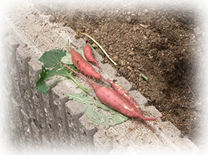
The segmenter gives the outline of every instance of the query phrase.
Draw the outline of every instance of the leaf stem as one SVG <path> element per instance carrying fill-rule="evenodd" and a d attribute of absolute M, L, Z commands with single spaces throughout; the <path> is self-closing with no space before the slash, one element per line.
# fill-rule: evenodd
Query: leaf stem
<path fill-rule="evenodd" d="M 85 93 L 89 93 L 89 90 L 88 90 L 80 85 L 80 84 L 72 75 L 72 71 L 71 71 L 68 76 L 75 84 L 77 84 L 80 89 L 82 89 Z"/>

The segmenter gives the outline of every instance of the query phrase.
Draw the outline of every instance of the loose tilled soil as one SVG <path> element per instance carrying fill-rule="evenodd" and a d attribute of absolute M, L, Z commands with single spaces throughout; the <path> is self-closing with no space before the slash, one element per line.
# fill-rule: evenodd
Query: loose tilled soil
<path fill-rule="evenodd" d="M 69 9 L 59 6 L 50 7 L 38 6 L 39 9 L 47 14 L 51 14 L 50 22 L 55 22 L 62 23 L 62 26 L 69 26 L 75 30 L 87 33 L 100 43 L 103 47 L 118 65 L 114 66 L 118 72 L 119 76 L 124 76 L 132 84 L 133 88 L 141 92 L 148 100 L 148 105 L 154 105 L 162 114 L 166 116 L 165 120 L 171 121 L 184 135 L 189 137 L 197 145 L 201 138 L 197 138 L 200 133 L 201 123 L 196 123 L 201 121 L 201 104 L 198 92 L 199 84 L 195 82 L 201 78 L 197 72 L 197 68 L 201 65 L 197 58 L 201 52 L 200 44 L 202 33 L 200 26 L 200 16 L 195 10 L 189 9 L 170 8 L 168 9 L 152 7 L 143 7 L 136 9 L 132 9 L 120 7 L 114 7 L 106 9 L 93 8 L 79 9 L 79 7 L 73 9 Z M 95 46 L 92 41 L 84 36 L 81 36 Z M 140 74 L 144 74 L 148 79 L 147 82 Z M 105 56 L 104 62 L 111 63 Z"/>

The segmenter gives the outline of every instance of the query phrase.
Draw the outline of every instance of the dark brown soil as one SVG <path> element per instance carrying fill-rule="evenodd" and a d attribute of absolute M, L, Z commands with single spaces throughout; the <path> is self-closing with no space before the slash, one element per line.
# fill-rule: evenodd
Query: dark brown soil
<path fill-rule="evenodd" d="M 184 135 L 189 137 L 194 143 L 199 144 L 200 139 L 199 137 L 200 133 L 201 123 L 196 123 L 201 121 L 201 104 L 198 92 L 199 84 L 195 82 L 201 78 L 197 72 L 197 68 L 201 65 L 197 59 L 201 52 L 200 44 L 202 32 L 200 26 L 200 15 L 192 8 L 188 9 L 172 8 L 167 9 L 152 7 L 153 6 L 135 9 L 123 8 L 123 7 L 103 9 L 94 8 L 83 9 L 75 8 L 70 10 L 60 6 L 51 8 L 42 6 L 38 8 L 53 16 L 55 22 L 63 23 L 63 26 L 69 26 L 75 30 L 87 33 L 100 43 L 112 58 L 119 64 L 115 67 L 120 75 L 129 80 L 133 88 L 141 92 L 149 101 L 148 105 L 154 105 L 162 114 L 166 116 L 165 120 L 171 121 Z M 147 81 L 141 76 L 143 73 L 148 79 Z M 106 57 L 104 62 L 111 63 Z M 87 37 L 83 36 L 88 41 L 92 43 Z"/>

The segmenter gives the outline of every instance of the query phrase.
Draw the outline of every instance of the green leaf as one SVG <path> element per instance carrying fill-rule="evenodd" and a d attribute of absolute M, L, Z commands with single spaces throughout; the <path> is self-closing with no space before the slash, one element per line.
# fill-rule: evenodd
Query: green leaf
<path fill-rule="evenodd" d="M 61 60 L 62 63 L 67 64 L 73 64 L 72 60 L 71 59 L 71 54 L 69 53 L 67 53 Z"/>
<path fill-rule="evenodd" d="M 85 60 L 86 60 L 85 56 L 84 55 L 84 50 L 75 50 L 80 53 Z"/>
<path fill-rule="evenodd" d="M 102 123 L 106 126 L 108 127 L 110 126 L 109 124 L 110 116 L 107 116 L 99 112 L 94 110 L 91 106 L 88 106 L 85 113 L 86 113 L 87 116 L 90 120 L 90 122 L 96 125 L 98 125 Z"/>
<path fill-rule="evenodd" d="M 60 80 L 58 79 L 59 80 L 56 79 L 52 84 L 47 86 L 45 82 L 50 79 L 54 76 L 56 75 L 63 76 L 69 78 L 75 83 L 79 86 L 79 88 L 83 90 L 83 91 L 87 93 L 90 91 L 86 89 L 80 85 L 78 81 L 76 81 L 72 75 L 72 72 L 67 68 L 60 64 L 57 64 L 55 67 L 50 70 L 45 68 L 46 67 L 42 66 L 42 72 L 40 73 L 40 77 L 36 84 L 36 89 L 41 92 L 45 94 L 49 89 L 51 85 L 58 82 Z M 72 66 L 71 66 L 72 68 L 74 67 Z"/>
<path fill-rule="evenodd" d="M 45 80 L 48 80 L 52 77 L 56 75 L 58 75 L 68 77 L 71 75 L 71 71 L 70 71 L 65 67 L 61 66 L 63 65 L 57 64 L 59 65 L 56 65 L 53 69 L 49 70 L 45 76 Z"/>
<path fill-rule="evenodd" d="M 36 83 L 36 89 L 41 92 L 45 94 L 46 94 L 50 87 L 51 86 L 47 86 L 44 80 L 44 79 L 47 74 L 49 70 L 47 70 L 43 65 L 42 68 L 42 72 L 40 73 L 40 77 L 38 81 Z"/>
<path fill-rule="evenodd" d="M 59 78 L 58 78 L 50 85 L 46 85 L 46 81 L 50 79 L 52 77 L 56 75 L 63 75 L 67 76 L 69 74 L 67 70 L 63 70 L 66 68 L 62 68 L 59 70 L 56 69 L 60 67 L 58 65 L 53 69 L 52 70 L 46 69 L 43 65 L 42 67 L 42 71 L 41 71 L 39 80 L 36 83 L 36 90 L 37 90 L 45 94 L 47 93 L 50 88 L 51 85 L 55 83 L 56 83 L 61 79 Z"/>
<path fill-rule="evenodd" d="M 84 104 L 85 104 L 88 106 L 85 112 L 91 123 L 98 125 L 102 123 L 107 127 L 113 126 L 118 124 L 122 123 L 128 119 L 129 118 L 125 116 L 118 112 L 103 104 L 97 99 L 95 100 L 94 98 L 82 93 L 78 93 L 76 94 L 70 94 L 68 95 L 69 99 L 72 99 Z M 99 112 L 99 109 L 94 111 L 93 106 L 97 106 L 99 108 L 107 111 L 110 112 L 110 115 L 106 115 Z"/>
<path fill-rule="evenodd" d="M 40 74 L 40 77 L 36 83 L 36 89 L 41 92 L 43 93 L 47 93 L 51 85 L 49 86 L 46 85 L 46 81 L 48 80 L 55 75 L 64 76 L 71 79 L 72 81 L 78 85 L 80 89 L 87 93 L 90 91 L 81 86 L 79 82 L 72 76 L 72 72 L 67 68 L 63 66 L 63 63 L 61 63 L 61 60 L 65 57 L 67 60 L 66 54 L 66 51 L 65 51 L 58 49 L 54 49 L 44 53 L 39 59 L 39 61 L 43 62 L 42 71 Z M 60 79 L 60 77 L 57 81 L 57 79 L 51 84 L 57 83 Z M 74 68 L 76 67 L 72 64 L 74 63 L 70 63 L 71 66 L 69 67 Z M 79 51 L 77 52 L 82 52 L 83 55 L 83 51 Z M 70 55 L 68 54 L 67 54 L 68 57 Z M 62 62 L 67 61 L 65 60 Z M 68 59 L 71 60 L 71 59 L 72 58 Z M 47 68 L 49 69 L 46 69 Z"/>
<path fill-rule="evenodd" d="M 58 75 L 67 77 L 71 76 L 71 75 L 68 70 L 67 68 L 63 68 L 59 63 L 56 67 L 55 65 L 55 68 L 51 69 L 52 70 L 46 69 L 43 65 L 42 67 L 42 71 L 41 71 L 39 80 L 36 83 L 36 89 L 41 92 L 45 94 L 46 94 L 52 84 L 57 83 L 60 79 L 61 78 L 56 79 L 51 85 L 46 85 L 46 81 L 53 77 L 53 76 Z"/>
<path fill-rule="evenodd" d="M 65 51 L 58 49 L 54 49 L 49 51 L 48 51 L 43 54 L 39 59 L 39 61 L 43 62 L 44 66 L 48 68 L 52 68 L 53 67 L 57 64 L 61 62 L 59 61 L 66 55 L 66 51 Z"/>
<path fill-rule="evenodd" d="M 116 121 L 116 124 L 120 124 L 127 120 L 129 118 L 125 116 L 120 113 L 117 113 L 113 115 L 112 119 L 115 123 Z"/>
<path fill-rule="evenodd" d="M 45 82 L 43 81 L 39 82 L 37 82 L 36 85 L 36 89 L 44 94 L 46 94 L 50 88 L 50 86 L 47 86 Z"/>
<path fill-rule="evenodd" d="M 111 112 L 111 113 L 115 113 L 115 111 L 109 107 L 103 104 L 99 101 L 100 100 L 96 98 L 97 101 L 95 101 L 95 99 L 91 97 L 90 97 L 87 95 L 83 93 L 79 93 L 75 94 L 72 94 L 74 95 L 68 94 L 69 99 L 73 99 L 82 103 L 89 105 L 93 105 L 93 104 L 97 106 L 98 107 Z"/>
<path fill-rule="evenodd" d="M 72 65 L 73 63 L 71 57 L 71 53 L 67 53 L 61 60 L 62 63 Z M 82 50 L 77 50 L 75 51 L 79 52 L 82 56 L 86 61 L 86 59 L 84 55 L 84 51 Z"/>

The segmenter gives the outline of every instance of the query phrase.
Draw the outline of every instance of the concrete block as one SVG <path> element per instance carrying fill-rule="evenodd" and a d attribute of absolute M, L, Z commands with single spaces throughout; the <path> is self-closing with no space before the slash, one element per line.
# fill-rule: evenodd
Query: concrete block
<path fill-rule="evenodd" d="M 97 49 L 94 53 L 93 51 L 94 57 L 98 62 L 100 64 L 102 64 L 103 59 L 104 60 L 102 56 L 101 56 L 98 51 Z"/>
<path fill-rule="evenodd" d="M 46 120 L 46 117 L 44 109 L 45 107 L 43 102 L 42 93 L 36 90 L 36 83 L 39 78 L 39 75 L 41 71 L 42 67 L 40 62 L 39 62 L 35 59 L 31 59 L 28 63 L 29 66 L 28 71 L 29 69 L 29 74 L 30 86 L 32 94 L 32 98 L 34 109 L 34 114 L 36 125 L 39 128 L 40 132 L 40 137 L 39 137 L 42 141 L 42 135 L 48 135 L 49 132 L 48 131 Z"/>
<path fill-rule="evenodd" d="M 116 80 L 116 83 L 123 87 L 126 91 L 129 91 L 131 89 L 132 85 L 123 77 L 116 77 L 116 73 L 117 73 L 115 69 L 109 64 L 103 64 L 101 63 L 100 65 L 103 70 L 102 69 L 102 74 L 104 78 L 111 80 L 111 81 Z"/>
<path fill-rule="evenodd" d="M 139 105 L 143 105 L 141 104 L 145 105 L 148 101 L 141 93 L 135 90 L 130 91 L 128 92 L 134 99 Z"/>
<path fill-rule="evenodd" d="M 83 49 L 86 43 L 85 42 L 82 38 L 78 39 L 77 40 L 75 36 L 77 35 L 76 32 L 69 27 L 59 27 L 59 28 L 55 30 L 65 41 L 66 43 L 69 39 L 70 46 L 74 47 L 76 49 Z M 47 22 L 48 22 L 48 20 L 44 21 Z M 51 24 L 50 22 L 49 24 Z"/>
<path fill-rule="evenodd" d="M 17 68 L 18 72 L 19 84 L 21 95 L 27 102 L 32 102 L 32 93 L 30 87 L 29 74 L 28 76 L 29 72 L 28 67 L 28 63 L 31 58 L 27 53 L 29 52 L 25 49 L 26 48 L 20 47 L 17 49 L 16 56 Z"/>
<path fill-rule="evenodd" d="M 49 90 L 47 94 L 43 96 L 43 103 L 45 99 L 48 103 L 49 105 L 49 107 L 45 107 L 44 110 L 45 110 L 46 118 L 47 130 L 49 131 L 48 135 L 49 133 L 49 138 L 51 143 L 53 144 L 51 145 L 56 145 L 54 144 L 59 143 L 59 129 L 57 121 L 56 113 L 55 112 L 57 108 L 57 107 L 53 102 L 53 96 L 51 90 Z M 46 96 L 46 99 L 45 98 Z"/>
<path fill-rule="evenodd" d="M 127 91 L 129 91 L 132 87 L 132 85 L 123 77 L 118 77 L 116 78 L 117 82 L 116 83 L 122 87 Z"/>
<path fill-rule="evenodd" d="M 7 116 L 9 120 L 7 123 L 9 123 L 10 129 L 10 131 L 8 131 L 12 134 L 14 141 L 13 141 L 17 146 L 20 142 L 20 139 L 23 137 L 25 137 L 24 132 L 22 120 L 23 120 L 21 116 L 20 107 L 18 102 L 12 97 L 11 98 L 9 104 L 10 104 L 10 108 L 7 110 L 9 110 L 8 112 L 8 116 Z"/>
<path fill-rule="evenodd" d="M 20 109 L 20 110 L 22 117 L 22 126 L 24 133 L 26 141 L 26 143 L 29 142 L 34 141 L 31 139 L 33 139 L 32 135 L 32 131 L 29 123 L 29 118 L 27 114 L 24 110 L 25 109 Z"/>
<path fill-rule="evenodd" d="M 8 34 L 4 40 L 4 42 L 8 49 L 12 52 L 14 52 L 19 46 L 20 45 L 18 41 L 17 43 L 17 40 L 13 37 L 11 37 L 13 36 Z"/>
<path fill-rule="evenodd" d="M 39 146 L 43 145 L 42 144 L 42 138 L 40 134 L 40 129 L 36 121 L 37 120 L 31 120 L 30 124 L 31 122 L 31 128 L 33 132 L 34 144 L 34 145 Z"/>
<path fill-rule="evenodd" d="M 4 51 L 6 54 L 5 59 L 6 57 L 4 64 L 6 65 L 1 67 L 6 70 L 3 72 L 8 74 L 9 75 L 5 76 L 5 81 L 7 81 L 7 85 L 9 89 L 10 88 L 11 91 L 9 92 L 14 96 L 19 95 L 19 91 L 20 93 L 18 86 L 17 87 L 19 79 L 18 81 L 17 67 L 18 69 L 16 62 L 16 49 L 18 48 L 19 44 L 14 38 L 14 37 L 8 34 L 8 36 L 4 39 L 5 47 L 5 51 Z"/>
<path fill-rule="evenodd" d="M 93 149 L 94 147 L 93 137 L 94 135 L 97 131 L 96 125 L 95 127 L 92 123 L 91 124 L 87 116 L 86 115 L 85 113 L 79 120 L 80 122 L 79 132 L 80 136 L 80 141 L 81 145 L 80 143 L 81 146 L 89 149 Z"/>
<path fill-rule="evenodd" d="M 181 134 L 180 130 L 175 127 L 171 122 L 167 121 L 165 122 L 161 122 L 161 126 L 160 127 L 162 132 L 170 138 L 172 139 L 174 137 L 179 137 Z"/>
<path fill-rule="evenodd" d="M 59 135 L 62 142 L 68 142 L 70 138 L 69 135 L 69 130 L 67 118 L 67 110 L 65 106 L 65 104 L 68 100 L 67 94 L 69 89 L 66 85 L 65 82 L 67 81 L 61 81 L 63 82 L 59 82 L 52 90 L 53 100 L 53 104 L 57 105 L 56 106 L 55 113 L 58 125 L 59 131 Z"/>
<path fill-rule="evenodd" d="M 158 117 L 158 118 L 162 116 L 162 114 L 153 106 L 146 106 L 142 105 L 140 106 L 145 116 L 146 115 L 149 117 Z"/>
<path fill-rule="evenodd" d="M 116 71 L 111 65 L 106 63 L 104 64 L 101 63 L 100 66 L 102 69 L 102 74 L 104 78 L 112 80 L 115 78 Z"/>
<path fill-rule="evenodd" d="M 76 101 L 72 101 L 70 100 L 65 104 L 67 109 L 68 114 L 71 114 L 69 115 L 76 119 L 78 119 L 83 115 L 85 111 L 87 106 L 84 104 Z"/>
<path fill-rule="evenodd" d="M 97 133 L 94 136 L 94 141 L 96 148 L 102 151 L 106 151 L 107 150 L 111 151 L 112 149 L 117 147 L 123 144 L 125 145 L 129 145 L 133 142 L 135 142 L 139 140 L 142 141 L 145 139 L 145 134 L 151 134 L 151 131 L 147 130 L 145 125 L 142 122 L 134 120 L 128 120 L 128 121 L 105 130 L 106 129 L 99 129 Z M 142 131 L 146 131 L 143 133 L 142 135 Z M 143 139 L 142 137 L 143 135 Z"/>
<path fill-rule="evenodd" d="M 70 143 L 71 145 L 76 147 L 80 146 L 80 140 L 81 142 L 79 130 L 80 125 L 79 123 L 79 119 L 84 113 L 86 109 L 86 105 L 83 104 L 76 101 L 72 101 L 70 100 L 64 105 L 66 106 L 67 114 L 67 119 L 69 130 L 68 135 L 69 133 L 70 139 Z"/>
<path fill-rule="evenodd" d="M 68 79 L 65 80 L 60 82 L 52 89 L 53 98 L 53 102 L 56 106 L 55 112 L 57 120 L 57 122 L 59 125 L 59 134 L 62 134 L 62 138 L 64 136 L 66 141 L 67 140 L 70 139 L 71 143 L 72 143 L 73 140 L 77 138 L 77 129 L 74 125 L 73 128 L 70 125 L 78 123 L 76 121 L 78 120 L 77 115 L 72 114 L 74 106 L 71 107 L 69 106 L 66 107 L 65 104 L 68 100 L 67 94 L 69 94 L 80 93 L 81 91 L 78 87 L 77 89 L 77 85 L 70 80 L 66 80 Z M 67 111 L 71 113 L 69 114 L 66 113 Z M 72 105 L 74 104 L 69 104 Z M 78 111 L 80 110 L 75 110 Z M 67 103 L 66 105 L 68 105 Z M 65 133 L 65 137 L 64 135 Z M 69 123 L 69 126 L 68 124 Z"/>
<path fill-rule="evenodd" d="M 58 126 L 54 112 L 55 107 L 53 103 L 53 97 L 50 89 L 49 92 L 46 94 L 41 94 L 42 98 L 42 102 L 40 110 L 42 111 L 36 111 L 37 113 L 37 120 L 39 124 L 41 127 L 41 131 L 42 137 L 44 136 L 46 141 L 47 140 L 50 143 L 56 144 L 54 143 L 58 142 Z"/>

